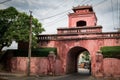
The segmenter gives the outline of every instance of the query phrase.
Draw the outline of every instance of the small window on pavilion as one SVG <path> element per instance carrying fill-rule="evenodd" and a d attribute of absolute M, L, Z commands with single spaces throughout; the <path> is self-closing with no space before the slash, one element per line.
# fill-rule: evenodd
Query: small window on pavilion
<path fill-rule="evenodd" d="M 76 23 L 76 25 L 77 27 L 86 26 L 86 21 L 81 21 L 83 20 L 79 21 Z"/>

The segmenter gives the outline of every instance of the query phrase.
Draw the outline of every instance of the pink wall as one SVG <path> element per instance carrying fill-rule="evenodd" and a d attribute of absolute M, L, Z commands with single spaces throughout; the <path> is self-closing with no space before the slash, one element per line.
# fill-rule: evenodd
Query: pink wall
<path fill-rule="evenodd" d="M 101 53 L 97 53 L 96 56 L 96 60 L 95 73 L 95 77 L 120 77 L 120 65 L 119 62 L 120 64 L 120 59 L 114 58 L 103 58 L 103 55 Z"/>
<path fill-rule="evenodd" d="M 96 17 L 94 13 L 90 14 L 78 15 L 80 14 L 74 15 L 69 15 L 69 27 L 71 28 L 72 27 L 76 27 L 76 25 L 77 21 L 84 20 L 82 21 L 86 21 L 87 25 L 86 23 L 86 26 L 96 26 L 96 21 L 97 23 Z"/>
<path fill-rule="evenodd" d="M 54 75 L 52 74 L 57 75 L 62 75 L 63 74 L 61 62 L 59 59 L 57 59 L 53 62 L 50 62 L 52 61 L 47 58 L 49 57 L 32 57 L 31 60 L 31 65 L 30 70 L 31 68 L 31 74 L 36 75 L 34 74 L 41 75 Z M 27 73 L 27 58 L 25 57 L 13 57 L 11 60 L 11 72 L 23 73 Z"/>
<path fill-rule="evenodd" d="M 98 39 L 84 40 L 70 40 L 56 41 L 49 41 L 49 43 L 45 46 L 53 47 L 57 47 L 58 55 L 59 56 L 61 61 L 62 61 L 62 67 L 65 74 L 67 71 L 67 60 L 68 56 L 67 56 L 70 50 L 75 47 L 77 46 L 87 49 L 90 53 L 91 58 L 92 60 L 91 59 L 92 63 L 91 61 L 92 67 L 91 65 L 92 69 L 92 73 L 93 77 L 96 73 L 95 72 L 95 68 L 97 64 L 96 63 L 96 52 L 101 48 L 99 47 L 106 46 L 119 46 L 120 44 L 120 40 L 119 42 L 120 39 L 113 39 L 115 38 L 111 39 L 107 38 L 109 39 Z M 52 44 L 54 45 L 51 45 Z"/>
<path fill-rule="evenodd" d="M 25 73 L 27 68 L 27 64 L 26 66 L 27 61 L 26 63 L 27 59 L 26 61 L 27 58 L 19 57 L 20 58 L 13 57 L 12 59 L 11 57 L 11 62 L 10 66 L 11 72 L 24 72 Z"/>
<path fill-rule="evenodd" d="M 103 67 L 104 71 L 103 69 L 104 76 L 111 77 L 120 77 L 120 59 L 112 58 L 105 58 L 103 61 Z"/>
<path fill-rule="evenodd" d="M 85 32 L 87 33 L 82 34 L 76 31 L 78 33 L 75 35 L 73 35 L 74 32 L 70 34 L 64 33 L 68 30 L 66 28 L 66 30 L 62 35 L 62 31 L 61 30 L 61 35 L 57 35 L 57 34 L 53 36 L 53 37 L 49 35 L 52 38 L 47 40 L 42 39 L 38 40 L 40 41 L 39 43 L 40 47 L 55 47 L 57 48 L 57 52 L 60 59 L 63 73 L 66 73 L 68 69 L 67 68 L 73 69 L 69 67 L 66 66 L 70 66 L 67 64 L 71 64 L 70 62 L 72 57 L 68 57 L 68 55 L 71 49 L 78 47 L 80 48 L 79 54 L 82 49 L 90 51 L 89 52 L 91 57 L 91 61 L 92 73 L 93 76 L 96 75 L 96 70 L 102 69 L 101 70 L 103 69 L 101 68 L 97 68 L 97 65 L 99 65 L 99 67 L 102 67 L 103 61 L 101 63 L 97 63 L 96 60 L 97 60 L 96 56 L 96 52 L 99 50 L 100 50 L 101 47 L 106 46 L 120 46 L 120 36 L 119 38 L 120 33 L 119 32 L 113 33 L 112 32 L 108 33 L 102 33 L 101 29 L 98 29 L 98 33 L 96 30 L 96 34 L 91 34 L 95 32 L 94 31 L 89 33 Z M 91 27 L 96 27 L 97 23 L 97 19 L 95 14 L 94 11 L 91 10 L 90 12 L 88 9 L 93 9 L 92 8 L 88 6 L 87 8 L 89 8 L 86 10 L 84 10 L 83 7 L 85 7 L 86 6 L 82 6 L 82 9 L 80 6 L 77 7 L 73 9 L 77 10 L 73 13 L 68 14 L 69 22 L 68 21 L 69 28 L 73 28 L 73 31 L 76 27 L 76 22 L 80 21 L 81 20 L 86 21 L 86 28 Z M 76 52 L 77 50 L 76 49 L 73 51 L 73 55 L 74 54 L 78 53 Z M 81 11 L 86 13 L 82 13 L 81 15 Z M 47 37 L 43 37 L 41 38 L 45 38 Z M 75 50 L 76 53 L 74 53 Z M 75 55 L 74 57 L 76 58 Z M 110 68 L 109 65 L 108 67 Z M 79 12 L 78 10 L 79 8 Z M 75 61 L 75 59 L 73 60 Z M 73 63 L 75 64 L 75 62 Z M 99 33 L 101 34 L 98 34 Z M 57 38 L 54 38 L 55 37 Z M 71 59 L 68 59 L 69 58 Z M 117 62 L 116 63 L 117 65 Z"/>
<path fill-rule="evenodd" d="M 61 75 L 65 74 L 63 70 L 64 70 L 61 60 L 60 61 L 57 57 L 54 61 L 52 58 L 52 60 L 47 57 L 32 57 L 31 60 L 31 74 L 33 75 L 37 75 L 35 74 L 40 75 Z M 94 76 L 99 77 L 120 77 L 120 59 L 112 58 L 103 58 L 102 55 L 99 55 L 96 60 L 96 65 L 94 66 L 95 72 L 94 71 Z M 10 63 L 11 72 L 23 73 L 26 74 L 27 72 L 27 58 L 23 57 L 13 57 L 10 62 L 11 64 Z"/>

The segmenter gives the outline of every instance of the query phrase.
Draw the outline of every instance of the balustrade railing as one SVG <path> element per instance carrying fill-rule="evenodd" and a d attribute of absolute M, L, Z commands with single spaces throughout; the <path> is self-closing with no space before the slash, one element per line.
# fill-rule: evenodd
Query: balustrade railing
<path fill-rule="evenodd" d="M 64 34 L 77 33 L 85 33 L 90 32 L 88 33 L 92 32 L 90 33 L 98 32 L 102 32 L 102 27 L 101 26 L 98 26 L 94 27 L 82 27 L 68 28 L 61 28 L 57 29 L 59 35 L 60 34 Z"/>
<path fill-rule="evenodd" d="M 88 33 L 82 34 L 84 33 L 80 34 L 63 34 L 59 35 L 61 34 L 57 35 L 58 34 L 54 35 L 39 35 L 38 38 L 39 41 L 48 40 L 59 40 L 72 39 L 84 39 L 97 38 L 120 38 L 120 32 L 113 32 L 109 33 L 105 32 L 107 33 Z"/>

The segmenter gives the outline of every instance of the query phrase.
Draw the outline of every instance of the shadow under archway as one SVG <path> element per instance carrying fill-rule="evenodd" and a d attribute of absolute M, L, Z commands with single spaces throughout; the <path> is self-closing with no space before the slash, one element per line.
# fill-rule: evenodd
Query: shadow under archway
<path fill-rule="evenodd" d="M 66 68 L 66 72 L 67 74 L 78 73 L 79 72 L 78 69 L 78 58 L 81 53 L 85 51 L 90 52 L 88 50 L 82 47 L 77 46 L 72 48 L 71 48 L 68 53 L 67 56 L 67 61 Z M 88 74 L 91 73 L 91 72 L 88 72 Z M 91 69 L 89 70 L 91 71 Z M 85 74 L 84 72 L 83 74 Z M 90 66 L 91 66 L 91 65 L 90 64 Z"/>

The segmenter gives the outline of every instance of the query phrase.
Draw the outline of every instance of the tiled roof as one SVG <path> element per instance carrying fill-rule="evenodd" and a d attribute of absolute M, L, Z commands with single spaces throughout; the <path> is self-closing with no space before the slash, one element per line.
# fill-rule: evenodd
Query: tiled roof
<path fill-rule="evenodd" d="M 75 9 L 82 9 L 91 8 L 93 7 L 88 5 L 84 5 L 82 6 L 78 5 L 77 7 L 73 7 L 73 11 Z"/>

